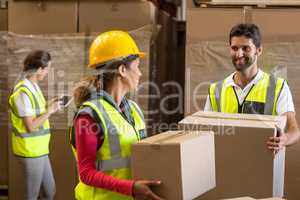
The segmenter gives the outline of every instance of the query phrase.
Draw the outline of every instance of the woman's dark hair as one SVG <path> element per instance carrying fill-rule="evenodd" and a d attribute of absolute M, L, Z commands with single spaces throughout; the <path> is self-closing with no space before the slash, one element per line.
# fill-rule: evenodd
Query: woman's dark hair
<path fill-rule="evenodd" d="M 238 37 L 243 36 L 247 38 L 252 39 L 254 44 L 257 48 L 261 47 L 261 36 L 259 28 L 254 24 L 237 24 L 231 29 L 229 37 L 229 43 L 231 46 L 231 41 L 232 37 Z"/>
<path fill-rule="evenodd" d="M 40 67 L 43 69 L 48 66 L 49 61 L 51 61 L 51 57 L 49 53 L 49 52 L 42 50 L 34 50 L 36 51 L 31 51 L 26 57 L 23 64 L 24 65 L 23 70 L 25 72 L 30 70 L 35 71 L 39 69 Z"/>
<path fill-rule="evenodd" d="M 109 85 L 117 75 L 118 68 L 122 65 L 129 69 L 130 63 L 139 57 L 136 55 L 131 55 L 123 59 L 110 61 L 103 65 L 97 67 L 98 74 L 96 75 L 87 77 L 83 79 L 77 84 L 76 85 L 74 90 L 73 91 L 74 100 L 76 107 L 79 107 L 82 103 L 86 101 L 91 97 L 92 93 L 92 92 L 97 91 L 104 90 L 106 91 Z"/>

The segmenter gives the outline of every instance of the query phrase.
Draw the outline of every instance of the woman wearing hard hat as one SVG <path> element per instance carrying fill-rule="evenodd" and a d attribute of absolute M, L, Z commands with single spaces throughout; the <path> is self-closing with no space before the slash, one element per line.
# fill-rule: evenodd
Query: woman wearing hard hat
<path fill-rule="evenodd" d="M 48 106 L 40 89 L 38 83 L 44 79 L 48 73 L 51 63 L 51 57 L 48 52 L 41 50 L 37 50 L 29 53 L 24 60 L 24 66 L 22 76 L 15 86 L 13 91 L 9 98 L 10 116 L 12 127 L 12 149 L 18 160 L 23 168 L 22 171 L 24 172 L 26 192 L 23 199 L 30 200 L 37 200 L 41 189 L 42 191 L 41 199 L 53 200 L 55 193 L 55 184 L 50 163 L 48 156 L 49 152 L 50 128 L 48 117 L 60 109 L 60 103 L 57 98 L 51 100 Z"/>
<path fill-rule="evenodd" d="M 131 145 L 136 142 L 145 137 L 145 124 L 142 112 L 137 104 L 130 100 L 126 99 L 125 95 L 129 92 L 136 89 L 140 78 L 142 74 L 139 68 L 139 59 L 143 57 L 144 53 L 140 52 L 133 39 L 126 32 L 118 31 L 110 31 L 99 35 L 93 42 L 90 48 L 89 55 L 89 67 L 96 70 L 96 75 L 92 78 L 84 80 L 78 85 L 74 91 L 75 103 L 79 109 L 74 119 L 74 126 L 73 135 L 71 138 L 72 146 L 76 156 L 80 181 L 75 190 L 76 199 L 81 200 L 114 200 L 145 199 L 162 200 L 150 190 L 149 186 L 155 186 L 160 185 L 160 181 L 141 180 L 135 181 L 131 180 L 130 165 Z"/>

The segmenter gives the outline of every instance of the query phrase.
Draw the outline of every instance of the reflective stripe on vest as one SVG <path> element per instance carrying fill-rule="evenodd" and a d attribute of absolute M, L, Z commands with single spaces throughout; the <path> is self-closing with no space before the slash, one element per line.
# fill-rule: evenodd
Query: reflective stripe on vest
<path fill-rule="evenodd" d="M 260 96 L 254 96 L 256 95 L 260 95 L 265 93 L 265 98 L 262 103 L 264 104 L 264 109 L 262 114 L 267 114 L 271 115 L 276 113 L 276 107 L 277 99 L 283 86 L 284 80 L 279 78 L 274 77 L 274 75 L 270 75 L 264 72 L 262 79 L 256 84 L 253 87 L 248 94 L 252 99 L 255 98 L 259 99 L 262 101 Z M 225 92 L 225 88 L 224 83 L 225 85 L 225 80 L 217 82 L 211 85 L 209 90 L 211 106 L 213 111 L 220 112 L 232 112 L 224 108 L 224 105 L 230 103 L 234 108 L 236 101 L 239 105 L 237 97 L 233 97 L 232 93 Z M 260 91 L 262 94 L 253 94 L 253 91 Z M 229 86 L 226 90 L 227 91 L 231 89 Z M 244 99 L 247 100 L 248 96 Z M 231 96 L 227 96 L 229 93 Z"/>
<path fill-rule="evenodd" d="M 117 158 L 108 160 L 101 160 L 96 161 L 96 168 L 97 170 L 106 171 L 114 170 L 115 169 L 130 168 L 130 157 L 125 158 L 119 157 L 121 158 Z"/>
<path fill-rule="evenodd" d="M 25 138 L 32 137 L 41 136 L 47 134 L 49 134 L 50 133 L 50 129 L 44 129 L 36 131 L 30 132 L 31 133 L 25 132 L 20 133 L 15 129 L 17 128 L 12 127 L 12 130 L 15 136 L 18 137 Z"/>
<path fill-rule="evenodd" d="M 273 111 L 273 108 L 275 100 L 275 95 L 276 83 L 276 79 L 273 74 L 270 75 L 269 86 L 267 91 L 267 95 L 266 97 L 267 101 L 265 103 L 264 114 L 268 115 L 266 114 L 272 115 Z"/>
<path fill-rule="evenodd" d="M 12 95 L 9 98 L 10 111 L 12 128 L 12 146 L 14 154 L 19 156 L 26 157 L 37 157 L 48 154 L 49 152 L 50 128 L 49 121 L 45 120 L 43 124 L 32 132 L 28 132 L 23 120 L 19 115 L 17 110 L 17 106 L 15 104 L 15 97 L 23 92 L 27 95 L 33 107 L 34 113 L 33 118 L 39 117 L 42 113 L 46 111 L 45 107 L 46 103 L 42 93 L 38 90 L 36 94 L 31 91 L 25 84 L 23 80 L 16 85 Z M 40 103 L 36 97 L 37 94 L 40 98 Z"/>
<path fill-rule="evenodd" d="M 129 104 L 131 109 L 131 113 L 135 120 L 136 125 L 135 125 L 137 130 L 138 129 L 139 131 L 138 136 L 139 134 L 139 139 L 143 139 L 147 137 L 147 133 L 145 125 L 145 120 L 144 115 L 138 105 L 133 101 L 129 100 Z M 139 114 L 138 115 L 138 116 L 135 115 Z M 141 125 L 143 126 L 140 126 Z"/>

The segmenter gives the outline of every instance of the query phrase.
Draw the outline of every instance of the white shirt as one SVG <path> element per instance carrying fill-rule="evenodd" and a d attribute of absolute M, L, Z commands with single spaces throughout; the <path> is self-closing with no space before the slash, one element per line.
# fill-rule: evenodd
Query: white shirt
<path fill-rule="evenodd" d="M 257 74 L 254 79 L 249 82 L 243 89 L 235 83 L 233 78 L 235 73 L 236 72 L 233 73 L 225 79 L 225 87 L 228 87 L 233 86 L 236 92 L 239 102 L 239 104 L 242 104 L 245 98 L 253 85 L 258 83 L 263 77 L 263 71 L 259 69 Z M 278 98 L 276 106 L 276 111 L 277 115 L 281 115 L 287 112 L 295 112 L 294 105 L 291 92 L 288 85 L 285 80 L 281 93 Z M 204 111 L 213 111 L 212 108 L 209 97 L 209 95 L 208 94 L 206 101 L 204 109 Z"/>
<path fill-rule="evenodd" d="M 35 113 L 33 106 L 28 96 L 25 92 L 20 92 L 20 93 L 15 99 L 15 104 L 17 108 L 18 113 L 20 117 L 31 116 L 33 116 Z M 24 85 L 28 87 L 31 92 L 33 92 L 34 95 L 37 99 L 37 101 L 41 101 L 41 98 L 39 94 L 38 95 L 38 91 L 41 92 L 39 86 L 35 83 L 30 82 L 28 79 L 24 79 Z"/>

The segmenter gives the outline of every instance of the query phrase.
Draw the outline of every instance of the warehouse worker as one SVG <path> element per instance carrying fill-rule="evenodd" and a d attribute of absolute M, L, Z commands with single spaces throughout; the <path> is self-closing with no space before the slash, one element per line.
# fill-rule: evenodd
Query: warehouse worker
<path fill-rule="evenodd" d="M 110 31 L 99 35 L 93 42 L 90 48 L 89 55 L 89 67 L 96 70 L 96 74 L 94 78 L 87 79 L 80 83 L 74 91 L 75 104 L 80 107 L 74 119 L 74 132 L 75 136 L 71 134 L 72 147 L 76 154 L 79 178 L 79 183 L 76 187 L 75 192 L 76 199 L 81 200 L 114 200 L 145 199 L 162 200 L 150 190 L 150 186 L 156 186 L 160 185 L 160 181 L 152 180 L 139 180 L 135 181 L 131 180 L 130 165 L 131 145 L 145 137 L 145 124 L 142 112 L 138 105 L 133 101 L 127 99 L 125 95 L 129 92 L 137 89 L 138 83 L 142 74 L 139 68 L 139 59 L 144 56 L 144 52 L 140 52 L 133 39 L 126 32 L 118 31 Z"/>
<path fill-rule="evenodd" d="M 232 28 L 229 36 L 230 52 L 233 64 L 235 68 L 235 72 L 230 75 L 225 79 L 210 85 L 209 91 L 204 110 L 229 113 L 249 113 L 256 114 L 279 115 L 283 115 L 287 116 L 287 123 L 286 134 L 281 133 L 276 137 L 270 137 L 266 143 L 267 148 L 275 152 L 286 146 L 296 143 L 299 139 L 299 131 L 295 116 L 295 111 L 291 93 L 288 84 L 284 79 L 274 77 L 274 75 L 263 72 L 257 65 L 258 57 L 262 54 L 261 35 L 259 29 L 255 24 L 238 24 Z"/>
<path fill-rule="evenodd" d="M 16 155 L 23 168 L 26 191 L 24 199 L 29 200 L 37 200 L 41 189 L 42 195 L 41 199 L 51 200 L 54 198 L 55 192 L 55 184 L 51 167 L 48 155 L 49 153 L 50 127 L 48 119 L 51 115 L 60 109 L 60 102 L 56 99 L 51 100 L 47 108 L 47 105 L 38 83 L 46 77 L 51 64 L 51 58 L 49 52 L 38 50 L 28 54 L 24 61 L 24 65 L 22 77 L 15 86 L 13 92 L 9 98 L 10 113 L 12 128 L 12 148 L 14 155 Z"/>

